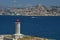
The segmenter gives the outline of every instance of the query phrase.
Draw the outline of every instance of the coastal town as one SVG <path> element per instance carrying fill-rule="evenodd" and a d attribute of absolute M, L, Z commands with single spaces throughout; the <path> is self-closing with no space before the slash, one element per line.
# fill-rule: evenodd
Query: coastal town
<path fill-rule="evenodd" d="M 54 6 L 48 7 L 44 5 L 38 5 L 29 7 L 21 8 L 8 8 L 2 9 L 4 8 L 0 9 L 0 15 L 4 15 L 17 16 L 60 16 L 60 7 L 58 6 Z"/>
<path fill-rule="evenodd" d="M 60 28 L 60 0 L 0 0 L 0 40 L 60 40 L 60 30 L 59 32 Z"/>

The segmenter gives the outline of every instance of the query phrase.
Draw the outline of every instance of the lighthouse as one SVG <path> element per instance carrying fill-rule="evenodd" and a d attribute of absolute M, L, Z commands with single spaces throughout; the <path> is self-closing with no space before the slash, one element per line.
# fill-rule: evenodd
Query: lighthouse
<path fill-rule="evenodd" d="M 24 35 L 20 33 L 20 28 L 21 30 L 20 26 L 20 22 L 21 23 L 19 19 L 17 19 L 15 23 L 15 30 L 16 28 L 14 36 L 15 39 L 22 38 L 23 38 Z"/>
<path fill-rule="evenodd" d="M 16 25 L 16 33 L 14 34 L 20 35 L 20 20 L 18 18 L 15 23 Z"/>

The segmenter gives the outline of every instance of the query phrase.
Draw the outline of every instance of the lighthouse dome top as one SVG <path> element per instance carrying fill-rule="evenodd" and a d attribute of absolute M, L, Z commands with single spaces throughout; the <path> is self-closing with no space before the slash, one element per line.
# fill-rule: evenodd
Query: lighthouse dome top
<path fill-rule="evenodd" d="M 20 22 L 19 18 L 18 20 L 17 18 L 16 22 Z"/>

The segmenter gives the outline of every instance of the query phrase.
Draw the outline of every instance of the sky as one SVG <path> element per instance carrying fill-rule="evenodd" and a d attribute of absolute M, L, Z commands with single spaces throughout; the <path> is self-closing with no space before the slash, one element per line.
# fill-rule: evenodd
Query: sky
<path fill-rule="evenodd" d="M 60 6 L 60 0 L 0 0 L 0 7 L 4 6 L 5 7 L 22 7 L 33 6 L 38 4 L 49 5 L 47 6 L 55 5 Z"/>

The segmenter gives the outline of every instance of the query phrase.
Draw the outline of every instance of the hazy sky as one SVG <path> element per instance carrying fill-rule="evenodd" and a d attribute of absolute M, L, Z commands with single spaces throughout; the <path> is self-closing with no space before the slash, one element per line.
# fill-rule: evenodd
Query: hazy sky
<path fill-rule="evenodd" d="M 42 4 L 51 6 L 52 5 L 56 5 L 60 6 L 60 0 L 0 0 L 0 6 L 5 6 L 16 7 L 20 7 L 29 6 L 33 5 L 33 6 L 38 4 Z"/>

